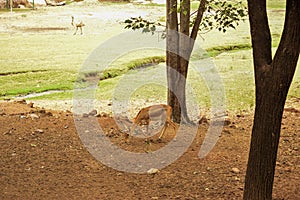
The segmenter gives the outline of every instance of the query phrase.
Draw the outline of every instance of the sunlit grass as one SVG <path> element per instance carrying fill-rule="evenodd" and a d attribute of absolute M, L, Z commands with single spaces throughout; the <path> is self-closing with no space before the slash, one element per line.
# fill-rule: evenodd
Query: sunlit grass
<path fill-rule="evenodd" d="M 285 9 L 286 1 L 280 0 L 267 0 L 267 8 L 270 9 Z"/>
<path fill-rule="evenodd" d="M 2 33 L 0 43 L 0 98 L 13 97 L 30 93 L 38 93 L 53 90 L 59 90 L 63 92 L 34 97 L 30 99 L 48 99 L 52 100 L 71 99 L 73 95 L 74 83 L 78 82 L 80 87 L 86 86 L 86 74 L 78 74 L 83 62 L 97 46 L 122 30 L 122 25 L 118 24 L 110 28 L 108 32 L 99 35 L 71 36 L 73 30 L 67 30 L 62 34 L 37 34 L 31 33 L 27 34 L 19 33 L 11 35 Z M 224 34 L 217 31 L 212 31 L 204 35 L 199 35 L 194 53 L 197 58 L 205 52 L 211 57 L 223 80 L 226 93 L 227 108 L 234 111 L 254 108 L 254 74 L 252 58 L 251 42 L 249 24 L 246 20 L 235 30 L 229 30 Z M 130 74 L 138 76 L 141 71 L 147 72 L 150 77 L 156 75 L 158 69 L 166 80 L 164 63 L 166 54 L 162 51 L 146 50 L 140 50 L 135 52 L 131 52 L 115 60 L 102 74 L 104 80 L 100 81 L 95 98 L 101 100 L 110 100 L 114 98 L 115 89 L 121 82 L 123 76 Z M 279 42 L 285 13 L 280 10 L 284 7 L 280 1 L 268 0 L 269 22 L 271 27 L 273 52 L 274 53 Z M 133 99 L 142 99 L 146 101 L 156 100 L 161 101 L 166 101 L 166 87 L 148 84 L 146 81 L 144 86 L 135 90 L 129 97 Z M 205 82 L 200 76 L 194 74 L 191 67 L 188 77 L 188 81 L 193 87 L 196 92 L 197 101 L 201 107 L 210 107 L 210 95 Z M 300 73 L 299 64 L 290 90 L 289 97 L 300 97 Z M 197 7 L 198 2 L 193 2 L 192 6 Z M 155 64 L 163 62 L 160 66 Z M 161 20 L 165 19 L 162 15 Z"/>

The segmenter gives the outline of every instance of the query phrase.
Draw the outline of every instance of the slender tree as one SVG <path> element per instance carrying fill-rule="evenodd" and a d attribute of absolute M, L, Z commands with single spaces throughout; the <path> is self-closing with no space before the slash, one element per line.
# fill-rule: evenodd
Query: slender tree
<path fill-rule="evenodd" d="M 190 121 L 187 114 L 186 103 L 186 97 L 185 93 L 186 81 L 188 70 L 189 60 L 193 47 L 195 41 L 198 33 L 200 24 L 202 20 L 205 9 L 206 11 L 207 1 L 205 0 L 201 0 L 197 13 L 197 17 L 194 21 L 194 25 L 192 31 L 193 34 L 190 35 L 190 0 L 185 0 L 181 1 L 180 8 L 180 27 L 178 23 L 177 6 L 177 0 L 167 0 L 166 10 L 167 14 L 167 46 L 166 59 L 167 69 L 168 91 L 168 103 L 173 109 L 173 120 L 176 122 L 180 122 L 189 123 Z"/>
<path fill-rule="evenodd" d="M 166 55 L 168 90 L 168 103 L 173 109 L 172 117 L 175 122 L 180 122 L 189 123 L 190 121 L 187 114 L 185 89 L 189 63 L 189 59 L 194 46 L 194 42 L 196 39 L 199 32 L 206 32 L 214 28 L 224 32 L 229 28 L 234 28 L 238 25 L 240 20 L 243 20 L 246 15 L 246 8 L 241 1 L 208 0 L 200 0 L 199 7 L 195 11 L 191 11 L 191 4 L 190 0 L 166 0 L 166 40 L 167 46 Z M 157 25 L 159 26 L 163 25 L 157 22 L 151 22 L 140 17 L 136 18 L 132 17 L 124 22 L 127 24 L 125 28 L 130 28 L 134 30 L 142 28 L 144 32 L 150 32 L 154 33 Z"/>
<path fill-rule="evenodd" d="M 248 0 L 249 16 L 252 41 L 255 74 L 256 94 L 256 103 L 254 119 L 248 163 L 245 182 L 244 195 L 244 200 L 271 200 L 278 146 L 280 136 L 281 122 L 285 103 L 288 92 L 290 86 L 295 72 L 300 50 L 300 0 L 286 0 L 286 11 L 284 27 L 278 48 L 273 58 L 271 50 L 271 38 L 266 7 L 266 0 Z"/>

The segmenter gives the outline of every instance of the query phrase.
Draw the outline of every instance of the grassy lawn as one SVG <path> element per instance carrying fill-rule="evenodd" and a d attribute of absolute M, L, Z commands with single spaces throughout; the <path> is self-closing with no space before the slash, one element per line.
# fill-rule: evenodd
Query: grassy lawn
<path fill-rule="evenodd" d="M 123 32 L 124 25 L 114 22 L 103 27 L 99 25 L 100 34 L 88 34 L 81 36 L 72 36 L 73 29 L 60 33 L 51 34 L 18 32 L 12 33 L 0 32 L 0 99 L 12 98 L 17 96 L 54 90 L 61 90 L 66 92 L 41 95 L 30 99 L 47 99 L 51 100 L 72 99 L 74 84 L 79 78 L 82 82 L 82 86 L 85 86 L 84 75 L 78 78 L 78 72 L 86 58 L 97 46 L 113 36 Z M 235 111 L 252 109 L 254 105 L 254 77 L 249 29 L 249 25 L 247 21 L 234 30 L 229 30 L 225 34 L 214 30 L 198 37 L 198 45 L 207 51 L 218 70 L 223 80 L 225 89 L 228 109 Z M 99 81 L 99 87 L 96 93 L 96 99 L 106 100 L 113 98 L 115 88 L 120 82 L 123 74 L 134 74 L 145 70 L 151 77 L 158 70 L 165 75 L 165 68 L 163 64 L 153 65 L 164 61 L 164 52 L 152 50 L 141 50 L 129 53 L 115 60 L 101 76 L 103 80 Z M 284 2 L 277 0 L 269 0 L 268 4 L 273 44 L 273 52 L 275 52 L 281 34 L 284 16 Z M 188 80 L 196 92 L 197 102 L 202 106 L 207 108 L 210 104 L 209 92 L 204 80 L 191 67 Z M 155 100 L 166 101 L 166 87 L 149 84 L 137 89 L 132 95 L 132 99 L 143 99 L 147 101 Z M 290 90 L 289 97 L 300 97 L 300 74 L 299 64 Z M 32 17 L 29 11 L 24 11 L 26 15 L 20 15 L 20 21 Z M 197 7 L 197 2 L 193 2 L 193 7 Z M 146 67 L 148 63 L 152 63 L 151 67 Z M 195 51 L 195 55 L 202 53 Z M 145 5 L 140 8 L 147 9 Z M 137 67 L 143 68 L 132 70 Z"/>

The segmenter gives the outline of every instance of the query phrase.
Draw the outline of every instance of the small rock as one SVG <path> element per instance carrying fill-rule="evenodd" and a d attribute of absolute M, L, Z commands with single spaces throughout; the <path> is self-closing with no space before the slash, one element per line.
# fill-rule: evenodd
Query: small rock
<path fill-rule="evenodd" d="M 207 168 L 206 170 L 208 171 L 212 171 L 212 168 L 208 167 Z"/>
<path fill-rule="evenodd" d="M 32 120 L 37 119 L 39 119 L 39 116 L 37 114 L 33 113 L 31 114 L 30 115 L 30 116 Z"/>
<path fill-rule="evenodd" d="M 31 143 L 33 144 L 30 144 L 31 147 L 36 147 L 38 145 Z"/>
<path fill-rule="evenodd" d="M 33 108 L 34 103 L 33 102 L 29 102 L 31 103 L 28 103 L 28 106 L 31 108 Z"/>
<path fill-rule="evenodd" d="M 155 168 L 152 168 L 148 170 L 147 173 L 150 174 L 156 174 L 160 171 L 159 170 Z"/>
<path fill-rule="evenodd" d="M 240 173 L 240 170 L 237 168 L 235 167 L 231 169 L 231 173 L 232 172 L 236 174 Z"/>
<path fill-rule="evenodd" d="M 97 114 L 97 110 L 93 110 L 88 114 L 91 116 L 96 116 Z"/>
<path fill-rule="evenodd" d="M 98 112 L 97 114 L 93 116 L 97 117 L 101 117 L 101 114 L 99 113 Z"/>
<path fill-rule="evenodd" d="M 40 133 L 44 133 L 44 130 L 40 129 L 38 129 L 34 132 Z"/>
<path fill-rule="evenodd" d="M 45 112 L 46 116 L 52 116 L 54 115 L 50 112 L 46 112 L 46 114 Z"/>
<path fill-rule="evenodd" d="M 23 9 L 27 8 L 23 5 L 21 4 L 17 6 L 19 7 L 17 8 Z"/>
<path fill-rule="evenodd" d="M 233 129 L 237 129 L 239 127 L 237 125 L 233 124 L 232 123 L 229 127 Z"/>
<path fill-rule="evenodd" d="M 276 162 L 276 166 L 281 166 L 281 163 L 277 161 Z"/>
<path fill-rule="evenodd" d="M 14 101 L 14 102 L 22 104 L 26 104 L 26 100 L 24 99 L 18 99 Z"/>
<path fill-rule="evenodd" d="M 4 132 L 3 135 L 9 135 L 13 133 L 13 131 L 11 130 Z"/>
<path fill-rule="evenodd" d="M 100 113 L 100 117 L 108 117 L 110 115 L 106 114 L 108 113 L 102 112 Z"/>
<path fill-rule="evenodd" d="M 46 110 L 45 109 L 41 109 L 37 111 L 40 113 L 43 114 L 47 113 L 46 112 Z"/>
<path fill-rule="evenodd" d="M 82 117 L 86 118 L 89 117 L 89 114 L 85 113 L 81 115 L 83 116 Z"/>
<path fill-rule="evenodd" d="M 208 124 L 208 118 L 207 120 L 206 116 L 201 116 L 203 117 L 199 120 L 199 124 Z"/>
<path fill-rule="evenodd" d="M 29 171 L 32 169 L 29 167 L 24 170 Z"/>
<path fill-rule="evenodd" d="M 229 118 L 230 117 L 225 117 L 224 122 L 224 126 L 227 126 L 231 124 L 231 122 Z"/>

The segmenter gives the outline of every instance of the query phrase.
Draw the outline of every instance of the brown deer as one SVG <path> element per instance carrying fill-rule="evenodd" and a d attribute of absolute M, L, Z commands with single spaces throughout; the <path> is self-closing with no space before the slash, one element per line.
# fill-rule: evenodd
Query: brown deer
<path fill-rule="evenodd" d="M 82 36 L 83 32 L 82 29 L 85 24 L 81 21 L 74 21 L 74 16 L 71 16 L 72 19 L 71 24 L 71 25 L 75 27 L 76 29 L 74 33 L 75 36 L 78 30 L 78 28 L 80 28 L 81 34 Z"/>
<path fill-rule="evenodd" d="M 131 136 L 133 132 L 136 126 L 136 125 L 140 125 L 147 124 L 147 131 L 148 133 L 148 128 L 150 121 L 157 121 L 159 120 L 164 121 L 164 126 L 159 137 L 160 140 L 163 136 L 165 132 L 168 125 L 170 125 L 172 126 L 174 130 L 176 130 L 176 126 L 174 122 L 171 119 L 172 112 L 172 108 L 170 106 L 163 104 L 157 104 L 159 105 L 154 105 L 147 107 L 141 109 L 137 115 L 133 120 L 133 123 L 130 130 L 130 134 Z"/>

